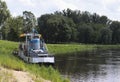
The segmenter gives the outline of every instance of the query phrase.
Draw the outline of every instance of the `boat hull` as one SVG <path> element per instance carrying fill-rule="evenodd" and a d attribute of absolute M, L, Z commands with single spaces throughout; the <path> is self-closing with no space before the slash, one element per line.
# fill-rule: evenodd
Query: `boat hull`
<path fill-rule="evenodd" d="M 36 57 L 32 56 L 32 57 L 27 56 L 22 52 L 18 52 L 18 56 L 25 61 L 29 63 L 49 63 L 54 64 L 55 62 L 54 57 L 52 56 L 45 56 L 47 55 L 43 56 L 45 55 Z"/>

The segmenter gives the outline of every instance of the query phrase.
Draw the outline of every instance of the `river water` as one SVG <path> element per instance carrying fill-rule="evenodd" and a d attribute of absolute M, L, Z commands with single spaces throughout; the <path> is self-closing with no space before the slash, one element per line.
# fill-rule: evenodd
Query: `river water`
<path fill-rule="evenodd" d="M 55 68 L 59 70 L 64 77 L 66 77 L 70 78 L 71 82 L 120 82 L 120 50 L 95 50 L 97 51 L 86 52 L 78 53 L 80 54 L 76 53 L 67 55 L 60 55 L 55 57 L 56 59 Z"/>

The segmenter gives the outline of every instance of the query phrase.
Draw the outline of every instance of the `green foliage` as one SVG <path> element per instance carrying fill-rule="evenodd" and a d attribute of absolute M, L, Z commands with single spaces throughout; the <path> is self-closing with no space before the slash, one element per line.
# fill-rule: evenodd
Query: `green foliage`
<path fill-rule="evenodd" d="M 12 50 L 13 52 L 14 48 L 17 48 L 17 43 L 5 41 L 0 41 L 0 65 L 4 66 L 4 67 L 13 69 L 18 70 L 24 70 L 25 67 L 23 63 L 22 65 L 23 62 L 19 60 L 14 56 L 12 54 Z"/>
<path fill-rule="evenodd" d="M 78 27 L 78 31 L 79 35 L 78 33 L 79 42 L 84 43 L 91 43 L 92 42 L 93 28 L 89 25 L 85 24 L 81 25 L 81 23 Z"/>
<path fill-rule="evenodd" d="M 110 28 L 111 26 L 110 20 L 105 16 L 100 16 L 97 14 L 96 13 L 92 14 L 86 11 L 84 12 L 80 12 L 80 10 L 75 10 L 67 9 L 60 12 L 61 11 L 57 11 L 53 14 L 49 14 L 43 15 L 42 16 L 38 18 L 38 27 L 39 33 L 41 33 L 45 39 L 46 42 L 50 43 L 54 43 L 71 42 L 88 43 L 99 43 L 109 44 L 114 42 L 109 41 L 103 42 L 103 37 L 107 37 L 106 35 L 104 36 L 102 31 L 104 30 L 101 30 L 107 27 Z M 111 35 L 113 36 L 113 34 L 111 34 L 115 32 L 109 32 L 109 36 Z M 110 38 L 109 40 L 112 38 L 110 37 L 108 38 Z M 111 29 L 108 30 L 111 31 Z M 112 37 L 113 40 L 114 37 Z M 119 41 L 119 39 L 116 40 Z M 119 38 L 118 36 L 117 38 Z"/>
<path fill-rule="evenodd" d="M 112 32 L 109 28 L 105 28 L 101 30 L 101 36 L 100 37 L 101 43 L 106 44 L 110 44 L 112 41 Z"/>
<path fill-rule="evenodd" d="M 4 39 L 6 39 L 12 41 L 18 41 L 19 39 L 19 35 L 22 33 L 23 29 L 23 18 L 20 16 L 17 17 L 9 18 L 4 25 L 1 30 L 2 30 L 3 38 Z"/>
<path fill-rule="evenodd" d="M 36 64 L 32 65 L 27 65 L 29 71 L 34 74 L 37 76 L 35 77 L 41 77 L 42 75 L 43 78 L 47 78 L 47 79 L 52 81 L 53 82 L 69 82 L 69 80 L 65 79 L 64 79 L 60 76 L 58 75 L 60 75 L 58 71 L 54 69 L 53 68 L 52 66 L 46 67 L 42 65 L 41 67 L 38 65 L 34 65 Z"/>
<path fill-rule="evenodd" d="M 108 22 L 109 21 L 107 17 L 105 16 L 101 16 L 99 20 L 99 23 L 106 25 Z"/>
<path fill-rule="evenodd" d="M 66 17 L 57 15 L 50 15 L 52 16 L 47 15 L 45 16 L 49 16 L 44 18 L 45 15 L 42 16 L 42 17 L 38 19 L 38 24 L 40 28 L 40 32 L 41 32 L 45 40 L 45 41 L 53 43 L 60 42 L 67 42 L 65 41 L 69 42 L 72 37 L 72 32 L 75 30 L 71 28 L 74 28 L 74 24 L 72 20 Z M 41 23 L 39 22 L 44 21 Z M 46 19 L 47 17 L 47 21 Z"/>
<path fill-rule="evenodd" d="M 59 55 L 69 54 L 70 52 L 70 54 L 73 53 L 73 54 L 78 53 L 84 51 L 89 51 L 94 50 L 99 48 L 102 49 L 116 49 L 120 48 L 120 45 L 101 45 L 89 44 L 85 44 L 74 43 L 70 44 L 47 44 L 49 52 L 52 54 Z"/>
<path fill-rule="evenodd" d="M 8 17 L 9 19 L 10 15 L 8 8 L 7 10 L 7 6 L 5 2 L 0 0 L 0 26 L 3 26 L 5 22 L 7 19 Z"/>
<path fill-rule="evenodd" d="M 90 23 L 90 18 L 91 20 L 90 13 L 86 11 L 84 12 L 82 12 L 81 16 L 82 15 L 80 19 L 81 19 L 81 22 L 88 23 Z"/>
<path fill-rule="evenodd" d="M 120 35 L 120 22 L 116 21 L 113 21 L 111 25 L 110 24 L 110 29 L 111 29 L 113 33 L 112 34 L 112 43 L 120 43 L 120 38 L 119 33 Z"/>
<path fill-rule="evenodd" d="M 50 53 L 57 54 L 62 54 L 75 53 L 82 51 L 87 51 L 92 50 L 96 48 L 96 45 L 91 45 L 77 44 L 48 44 L 48 48 L 50 52 Z"/>
<path fill-rule="evenodd" d="M 31 32 L 32 28 L 35 28 L 36 26 L 36 19 L 33 13 L 32 12 L 24 11 L 23 13 L 23 17 L 24 21 L 23 19 L 24 29 L 22 29 L 26 32 Z"/>

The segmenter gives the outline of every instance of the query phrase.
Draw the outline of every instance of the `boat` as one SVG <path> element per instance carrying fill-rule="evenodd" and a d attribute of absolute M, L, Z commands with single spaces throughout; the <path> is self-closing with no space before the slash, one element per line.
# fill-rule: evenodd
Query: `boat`
<path fill-rule="evenodd" d="M 25 33 L 20 35 L 20 38 L 24 38 L 25 40 L 24 39 L 21 43 L 20 41 L 19 47 L 17 52 L 14 53 L 17 53 L 18 56 L 25 61 L 29 63 L 45 63 L 54 64 L 55 62 L 55 60 L 54 56 L 48 53 L 48 50 L 43 38 L 42 38 L 41 34 L 36 33 L 34 32 L 30 33 Z"/>

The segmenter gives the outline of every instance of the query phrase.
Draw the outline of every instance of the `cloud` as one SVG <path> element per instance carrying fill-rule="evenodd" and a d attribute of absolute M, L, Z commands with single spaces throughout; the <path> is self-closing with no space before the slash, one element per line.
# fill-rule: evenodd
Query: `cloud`
<path fill-rule="evenodd" d="M 18 1 L 22 3 L 20 4 L 23 4 L 25 6 L 29 6 L 34 7 L 35 5 L 34 1 L 36 0 L 32 1 L 34 0 L 19 0 Z"/>
<path fill-rule="evenodd" d="M 58 8 L 62 10 L 68 8 L 74 9 L 78 9 L 78 7 L 74 4 L 65 2 L 65 0 L 55 0 L 55 4 L 57 4 Z"/>
<path fill-rule="evenodd" d="M 109 17 L 108 18 L 115 20 L 120 20 L 120 14 L 119 16 L 120 10 L 120 4 L 119 6 L 120 0 L 3 0 L 7 2 L 8 7 L 13 15 L 21 15 L 24 10 L 30 11 L 34 13 L 37 17 L 43 14 L 48 13 L 52 13 L 56 11 L 60 11 L 64 9 L 71 8 L 69 9 L 75 10 L 88 11 L 91 13 L 97 13 L 101 15 L 105 15 Z"/>
<path fill-rule="evenodd" d="M 69 4 L 65 2 L 63 1 L 65 0 L 33 0 L 32 4 L 33 2 L 35 4 L 34 7 L 28 7 L 27 9 L 33 12 L 35 12 L 36 17 L 37 16 L 41 16 L 39 15 L 47 13 L 52 13 L 56 11 L 60 11 L 67 8 L 76 9 L 78 8 L 73 4 Z M 25 8 L 24 7 L 24 9 L 25 9 Z"/>
<path fill-rule="evenodd" d="M 120 12 L 120 7 L 118 7 L 117 11 Z"/>
<path fill-rule="evenodd" d="M 15 17 L 17 16 L 17 13 L 15 12 L 13 12 L 12 16 Z"/>
<path fill-rule="evenodd" d="M 119 20 L 120 22 L 120 14 L 119 16 L 120 10 L 119 12 L 120 8 L 120 4 L 119 6 L 120 0 L 104 0 L 102 1 L 105 9 L 106 10 L 102 13 L 104 14 L 111 18 L 111 19 L 115 20 Z"/>
<path fill-rule="evenodd" d="M 74 9 L 78 8 L 73 4 L 69 3 L 70 4 L 67 3 L 63 0 L 40 0 L 36 1 L 36 8 L 38 8 L 42 10 L 46 10 L 45 11 L 47 10 L 48 11 L 61 10 L 68 8 Z"/>

